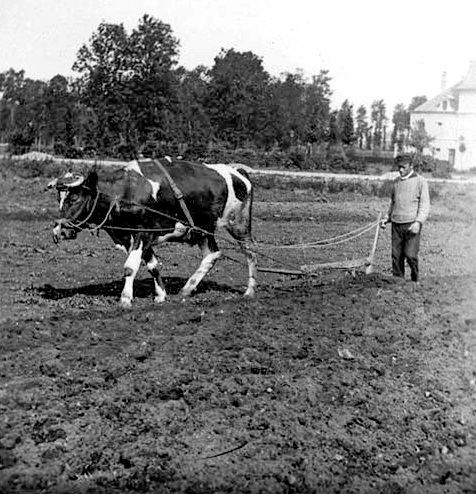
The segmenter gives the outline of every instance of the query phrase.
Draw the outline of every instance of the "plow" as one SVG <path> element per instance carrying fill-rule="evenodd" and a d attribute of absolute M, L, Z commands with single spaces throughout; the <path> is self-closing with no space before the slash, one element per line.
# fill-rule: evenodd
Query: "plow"
<path fill-rule="evenodd" d="M 258 267 L 258 271 L 261 272 L 297 276 L 311 276 L 316 275 L 321 271 L 327 269 L 335 269 L 348 271 L 354 273 L 357 271 L 362 271 L 366 274 L 370 274 L 374 271 L 375 257 L 379 236 L 381 217 L 382 216 L 380 212 L 377 219 L 373 222 L 358 228 L 356 230 L 334 237 L 314 242 L 300 244 L 273 246 L 272 249 L 307 249 L 324 247 L 354 240 L 359 237 L 368 232 L 374 229 L 374 234 L 372 244 L 368 256 L 331 262 L 302 264 L 298 269 L 290 269 L 277 266 L 265 267 Z M 255 250 L 255 253 L 259 256 L 262 252 Z"/>

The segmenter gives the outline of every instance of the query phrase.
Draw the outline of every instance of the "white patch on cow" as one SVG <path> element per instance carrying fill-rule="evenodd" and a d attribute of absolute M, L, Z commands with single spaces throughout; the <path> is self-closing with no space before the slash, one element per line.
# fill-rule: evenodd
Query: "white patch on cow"
<path fill-rule="evenodd" d="M 152 188 L 152 198 L 153 196 L 154 200 L 157 200 L 157 196 L 158 192 L 160 189 L 160 183 L 152 180 L 151 179 L 147 179 Z"/>
<path fill-rule="evenodd" d="M 53 229 L 53 234 L 56 239 L 60 239 L 61 237 L 61 233 L 62 223 L 60 222 L 58 222 L 56 226 Z"/>
<path fill-rule="evenodd" d="M 155 201 L 156 200 L 157 200 L 158 191 L 160 190 L 160 183 L 152 180 L 146 177 L 145 176 L 141 169 L 137 160 L 133 160 L 128 163 L 124 170 L 129 172 L 133 171 L 142 176 L 148 181 L 152 188 L 152 194 L 151 194 Z"/>
<path fill-rule="evenodd" d="M 124 252 L 127 256 L 128 252 L 125 246 L 120 244 L 115 244 L 115 248 L 123 252 Z"/>
<path fill-rule="evenodd" d="M 232 216 L 233 212 L 239 210 L 241 202 L 236 196 L 234 190 L 232 180 L 232 174 L 238 178 L 246 185 L 247 193 L 249 194 L 252 186 L 249 180 L 233 168 L 224 164 L 206 164 L 207 167 L 214 170 L 222 176 L 226 183 L 228 191 L 227 201 L 224 209 L 222 217 L 218 219 L 217 224 L 219 226 L 226 226 L 229 222 L 230 217 Z"/>
<path fill-rule="evenodd" d="M 169 156 L 165 156 L 164 158 L 170 163 L 172 163 L 172 158 Z"/>
<path fill-rule="evenodd" d="M 196 289 L 198 285 L 209 272 L 213 267 L 216 262 L 221 256 L 221 252 L 219 251 L 217 252 L 209 253 L 203 258 L 199 267 L 193 275 L 189 279 L 185 285 L 182 289 L 182 295 L 186 297 L 190 296 L 192 292 Z"/>
<path fill-rule="evenodd" d="M 156 239 L 154 243 L 158 245 L 159 245 L 168 241 L 173 238 L 177 239 L 182 237 L 186 234 L 188 230 L 187 226 L 179 222 L 178 221 L 175 225 L 174 231 L 165 235 L 160 236 Z"/>
<path fill-rule="evenodd" d="M 144 176 L 137 160 L 133 160 L 128 163 L 124 169 L 126 171 L 133 171 L 137 173 L 142 176 Z"/>
<path fill-rule="evenodd" d="M 257 271 L 257 258 L 256 253 L 251 250 L 247 242 L 243 243 L 245 244 L 241 244 L 242 251 L 244 252 L 247 260 L 249 273 L 247 290 L 243 296 L 250 297 L 250 298 L 254 297 L 257 283 L 256 281 Z"/>
<path fill-rule="evenodd" d="M 123 290 L 121 296 L 121 305 L 124 307 L 130 307 L 132 302 L 133 296 L 133 286 L 134 280 L 140 267 L 142 256 L 143 244 L 141 240 L 138 249 L 131 249 L 128 257 L 124 265 L 125 277 L 125 282 Z"/>
<path fill-rule="evenodd" d="M 155 295 L 154 300 L 157 303 L 163 303 L 166 299 L 166 292 L 163 286 L 161 286 L 160 274 L 156 275 L 155 271 L 159 272 L 159 268 L 160 264 L 155 256 L 147 263 L 147 268 L 152 275 L 153 276 L 154 284 Z"/>
<path fill-rule="evenodd" d="M 66 190 L 61 190 L 59 193 L 59 209 L 60 211 L 63 209 L 64 203 L 68 195 L 68 191 Z"/>

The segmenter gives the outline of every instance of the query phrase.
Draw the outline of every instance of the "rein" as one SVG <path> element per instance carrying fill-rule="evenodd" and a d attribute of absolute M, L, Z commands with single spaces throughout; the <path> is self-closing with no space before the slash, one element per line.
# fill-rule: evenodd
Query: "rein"
<path fill-rule="evenodd" d="M 91 210 L 85 219 L 77 223 L 75 223 L 67 218 L 63 222 L 64 225 L 70 228 L 74 228 L 79 230 L 83 230 L 88 229 L 91 231 L 96 231 L 102 228 L 108 220 L 111 213 L 113 209 L 117 203 L 117 197 L 113 198 L 111 202 L 108 210 L 102 222 L 94 227 L 84 228 L 83 229 L 83 225 L 86 225 L 92 216 L 96 209 L 98 202 L 100 193 L 98 190 Z"/>

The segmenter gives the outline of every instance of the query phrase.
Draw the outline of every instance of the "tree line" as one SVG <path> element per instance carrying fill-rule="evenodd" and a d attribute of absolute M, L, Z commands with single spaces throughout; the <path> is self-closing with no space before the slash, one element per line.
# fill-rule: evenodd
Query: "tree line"
<path fill-rule="evenodd" d="M 28 78 L 23 70 L 12 69 L 0 74 L 0 137 L 11 144 L 13 153 L 35 148 L 70 157 L 113 157 L 129 159 L 140 155 L 149 156 L 169 154 L 198 158 L 208 155 L 211 149 L 249 149 L 290 151 L 298 149 L 312 155 L 320 146 L 329 149 L 333 144 L 363 149 L 385 149 L 397 145 L 401 147 L 411 138 L 410 111 L 424 101 L 426 97 L 415 97 L 408 107 L 400 103 L 393 111 L 391 136 L 387 135 L 390 128 L 383 99 L 374 101 L 369 111 L 362 105 L 355 110 L 347 99 L 338 109 L 331 109 L 331 77 L 326 69 L 307 79 L 301 70 L 273 77 L 264 69 L 262 59 L 253 53 L 224 49 L 216 56 L 212 67 L 199 66 L 189 71 L 178 64 L 180 44 L 169 25 L 146 14 L 129 34 L 122 24 L 101 23 L 88 42 L 80 47 L 72 68 L 78 75 L 72 79 L 58 74 L 47 82 Z"/>

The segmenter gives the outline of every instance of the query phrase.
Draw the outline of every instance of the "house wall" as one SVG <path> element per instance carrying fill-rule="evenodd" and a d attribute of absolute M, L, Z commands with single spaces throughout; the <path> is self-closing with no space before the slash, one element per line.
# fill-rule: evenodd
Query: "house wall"
<path fill-rule="evenodd" d="M 459 112 L 472 112 L 476 113 L 476 95 L 474 91 L 459 91 Z"/>
<path fill-rule="evenodd" d="M 411 114 L 411 126 L 415 125 L 418 120 L 424 120 L 427 133 L 434 138 L 430 144 L 430 152 L 436 159 L 447 160 L 451 159 L 451 150 L 454 150 L 454 169 L 463 171 L 476 167 L 476 108 L 475 113 L 447 112 L 415 112 Z M 473 102 L 470 100 L 463 102 L 467 104 Z M 476 105 L 476 97 L 474 101 Z"/>

